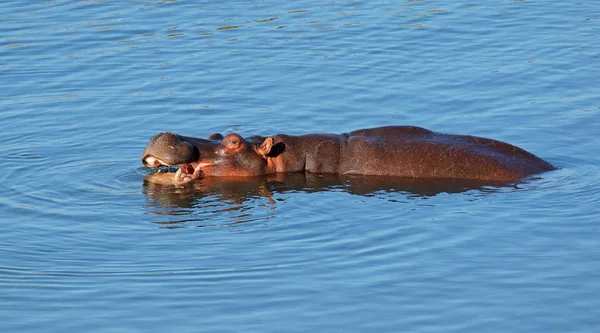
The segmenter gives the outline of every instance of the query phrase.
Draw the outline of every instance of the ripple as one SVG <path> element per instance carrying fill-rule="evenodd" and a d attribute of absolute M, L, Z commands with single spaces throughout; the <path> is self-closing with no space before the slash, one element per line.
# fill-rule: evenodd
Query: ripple
<path fill-rule="evenodd" d="M 0 2 L 3 24 L 0 93 L 0 149 L 3 171 L 0 283 L 4 331 L 177 331 L 307 331 L 569 331 L 594 332 L 597 285 L 599 186 L 596 130 L 598 121 L 596 54 L 597 3 L 503 2 L 499 5 L 420 1 L 378 4 L 339 2 L 268 3 L 214 2 L 200 5 L 182 1 L 137 2 L 130 6 L 91 0 L 70 5 Z M 442 131 L 488 135 L 519 144 L 547 156 L 562 169 L 506 186 L 447 186 L 380 179 L 332 179 L 305 175 L 238 182 L 203 182 L 187 187 L 169 186 L 169 180 L 148 185 L 150 170 L 140 167 L 139 154 L 152 133 L 168 130 L 196 136 L 229 129 L 251 134 L 337 132 L 389 124 L 418 125 Z"/>
<path fill-rule="evenodd" d="M 236 29 L 243 28 L 243 26 L 240 26 L 232 25 L 230 26 L 225 26 L 216 28 L 216 30 L 231 30 Z"/>
<path fill-rule="evenodd" d="M 550 191 L 555 191 L 566 192 L 578 198 L 578 202 L 582 204 L 593 204 L 600 203 L 600 197 L 594 194 L 600 192 L 600 168 L 596 162 L 590 160 L 571 156 L 567 159 L 559 159 L 555 162 L 561 169 L 545 174 L 535 182 L 539 187 Z"/>
<path fill-rule="evenodd" d="M 279 268 L 276 266 L 253 266 L 251 267 L 245 267 L 220 269 L 216 268 L 176 269 L 152 270 L 140 270 L 136 268 L 119 267 L 116 271 L 97 269 L 88 272 L 82 271 L 38 271 L 18 268 L 0 267 L 0 278 L 13 279 L 23 279 L 33 277 L 41 278 L 48 277 L 86 277 L 117 276 L 135 276 L 158 275 L 192 276 L 196 278 L 203 278 L 218 279 L 242 272 L 245 276 L 253 271 L 264 271 Z"/>

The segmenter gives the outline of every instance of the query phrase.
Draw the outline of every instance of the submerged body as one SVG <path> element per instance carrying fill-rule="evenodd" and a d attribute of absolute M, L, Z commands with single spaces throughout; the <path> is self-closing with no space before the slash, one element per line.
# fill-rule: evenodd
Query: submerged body
<path fill-rule="evenodd" d="M 333 173 L 347 175 L 369 175 L 420 178 L 438 178 L 501 181 L 518 180 L 531 175 L 555 169 L 553 165 L 522 149 L 503 142 L 479 137 L 438 133 L 418 127 L 406 126 L 389 126 L 361 130 L 340 134 L 310 134 L 298 136 L 279 134 L 269 137 L 254 136 L 245 139 L 237 134 L 230 134 L 224 137 L 220 134 L 214 134 L 205 139 L 181 136 L 174 133 L 160 133 L 150 140 L 142 157 L 143 163 L 149 167 L 180 165 L 175 181 L 181 184 L 199 178 L 211 176 L 254 176 L 282 172 L 292 172 Z"/>

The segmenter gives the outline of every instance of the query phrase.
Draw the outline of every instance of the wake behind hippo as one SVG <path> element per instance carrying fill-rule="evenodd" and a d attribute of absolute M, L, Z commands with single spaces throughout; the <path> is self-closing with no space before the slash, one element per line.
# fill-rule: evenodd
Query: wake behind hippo
<path fill-rule="evenodd" d="M 535 174 L 556 169 L 553 165 L 518 147 L 495 140 L 472 136 L 437 133 L 420 127 L 404 126 L 389 126 L 361 130 L 340 134 L 309 134 L 297 136 L 278 134 L 271 137 L 255 136 L 244 138 L 235 133 L 226 135 L 214 134 L 205 139 L 182 136 L 174 133 L 160 133 L 151 139 L 143 153 L 142 160 L 147 167 L 172 166 L 178 165 L 179 169 L 174 180 L 176 184 L 183 184 L 204 177 L 243 177 L 292 172 L 331 173 L 347 175 L 368 175 L 439 179 L 440 178 L 491 181 L 514 181 Z"/>

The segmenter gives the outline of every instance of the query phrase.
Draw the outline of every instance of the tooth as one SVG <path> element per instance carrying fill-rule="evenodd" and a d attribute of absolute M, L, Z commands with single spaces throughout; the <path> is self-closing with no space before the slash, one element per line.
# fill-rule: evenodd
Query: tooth
<path fill-rule="evenodd" d="M 175 174 L 174 179 L 174 184 L 177 185 L 179 184 L 180 177 L 182 172 L 181 168 L 179 168 Z"/>

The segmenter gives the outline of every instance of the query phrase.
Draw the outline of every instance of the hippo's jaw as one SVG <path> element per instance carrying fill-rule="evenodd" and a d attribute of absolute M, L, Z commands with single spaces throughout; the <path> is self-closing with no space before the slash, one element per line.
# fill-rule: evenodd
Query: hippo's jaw
<path fill-rule="evenodd" d="M 178 185 L 182 185 L 203 177 L 203 173 L 202 168 L 212 165 L 212 163 L 200 162 L 191 162 L 189 163 L 184 163 L 178 164 L 179 168 L 175 174 L 173 180 L 174 184 Z M 147 167 L 156 168 L 163 166 L 171 167 L 172 165 L 169 164 L 160 159 L 153 156 L 148 156 L 143 159 L 143 162 Z"/>
<path fill-rule="evenodd" d="M 174 184 L 178 185 L 182 185 L 203 177 L 203 173 L 202 169 L 203 167 L 211 165 L 210 163 L 205 163 L 193 162 L 188 164 L 180 164 L 179 168 L 175 174 L 174 179 Z"/>

